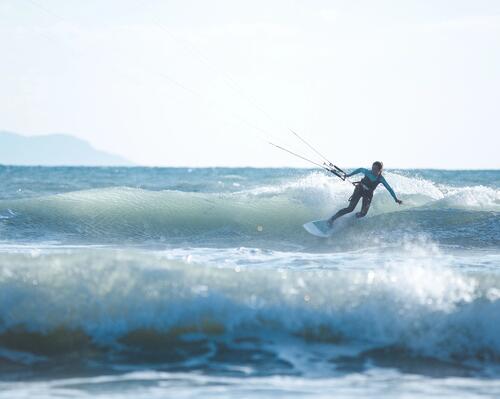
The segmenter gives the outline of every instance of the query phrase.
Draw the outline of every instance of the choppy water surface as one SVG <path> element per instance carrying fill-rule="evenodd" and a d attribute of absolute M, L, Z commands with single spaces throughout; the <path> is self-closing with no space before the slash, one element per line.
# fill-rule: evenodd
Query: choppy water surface
<path fill-rule="evenodd" d="M 348 216 L 340 220 L 331 239 L 312 238 L 301 227 L 306 221 L 326 217 L 347 204 L 352 188 L 346 183 L 316 171 L 287 169 L 36 168 L 0 167 L 2 182 L 0 193 L 0 398 L 57 397 L 309 397 L 494 397 L 500 395 L 500 171 L 456 171 L 412 170 L 388 171 L 385 176 L 406 205 L 398 207 L 383 187 L 377 189 L 369 216 L 361 220 Z"/>

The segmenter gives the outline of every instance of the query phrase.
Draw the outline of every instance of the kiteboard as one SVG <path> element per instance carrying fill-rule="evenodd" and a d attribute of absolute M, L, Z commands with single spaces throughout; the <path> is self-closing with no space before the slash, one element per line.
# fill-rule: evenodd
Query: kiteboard
<path fill-rule="evenodd" d="M 335 230 L 328 224 L 328 220 L 315 220 L 317 221 L 312 221 L 304 224 L 303 226 L 306 231 L 315 236 L 320 237 L 326 238 L 331 236 Z"/>

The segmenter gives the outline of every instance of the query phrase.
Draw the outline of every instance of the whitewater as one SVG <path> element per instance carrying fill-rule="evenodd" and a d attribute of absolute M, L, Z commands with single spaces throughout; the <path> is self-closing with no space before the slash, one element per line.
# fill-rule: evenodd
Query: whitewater
<path fill-rule="evenodd" d="M 398 206 L 383 187 L 377 188 L 368 216 L 359 220 L 351 214 L 339 220 L 332 238 L 322 239 L 309 235 L 301 226 L 307 221 L 328 217 L 347 204 L 353 186 L 323 172 L 309 169 L 205 168 L 85 168 L 0 166 L 0 398 L 62 397 L 143 398 L 178 397 L 361 397 L 500 397 L 500 171 L 389 170 L 383 174 L 405 205 Z"/>

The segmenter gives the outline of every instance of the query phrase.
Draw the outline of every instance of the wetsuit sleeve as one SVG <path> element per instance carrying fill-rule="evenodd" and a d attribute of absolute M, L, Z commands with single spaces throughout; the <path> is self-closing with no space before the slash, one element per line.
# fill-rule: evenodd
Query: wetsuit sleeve
<path fill-rule="evenodd" d="M 362 173 L 366 174 L 367 172 L 368 174 L 368 170 L 364 168 L 359 168 L 357 169 L 356 169 L 352 172 L 346 175 L 346 177 L 350 177 L 357 174 Z"/>
<path fill-rule="evenodd" d="M 381 181 L 384 186 L 388 191 L 394 199 L 395 200 L 397 200 L 397 197 L 390 185 L 389 185 L 385 179 L 382 176 Z"/>

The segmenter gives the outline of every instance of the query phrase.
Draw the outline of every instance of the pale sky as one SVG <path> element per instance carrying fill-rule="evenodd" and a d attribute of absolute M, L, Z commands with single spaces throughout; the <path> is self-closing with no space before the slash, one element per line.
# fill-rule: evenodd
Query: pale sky
<path fill-rule="evenodd" d="M 422 167 L 445 168 L 500 168 L 500 0 L 468 0 L 294 1 L 176 0 L 0 0 L 0 129 L 31 135 L 65 132 L 87 140 L 97 148 L 121 155 L 138 164 L 172 166 L 309 166 L 265 143 L 268 138 L 313 157 L 287 130 L 287 126 L 302 134 L 339 166 L 367 166 L 380 158 L 388 168 Z"/>

